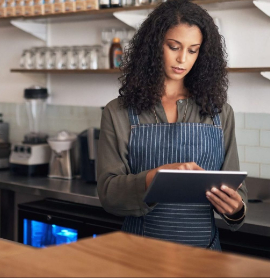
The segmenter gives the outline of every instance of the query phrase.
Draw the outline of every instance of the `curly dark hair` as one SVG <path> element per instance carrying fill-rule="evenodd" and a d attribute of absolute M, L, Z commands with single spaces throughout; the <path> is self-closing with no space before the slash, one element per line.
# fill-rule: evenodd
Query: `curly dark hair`
<path fill-rule="evenodd" d="M 139 115 L 143 111 L 152 109 L 156 103 L 160 100 L 165 91 L 164 84 L 165 79 L 163 55 L 163 47 L 165 35 L 168 30 L 180 24 L 196 25 L 200 29 L 203 36 L 203 40 L 198 57 L 191 71 L 185 76 L 184 83 L 190 94 L 190 95 L 201 108 L 200 115 L 213 115 L 222 111 L 222 107 L 227 101 L 228 78 L 226 69 L 227 63 L 227 56 L 224 38 L 219 34 L 218 29 L 210 15 L 204 9 L 188 0 L 168 0 L 155 8 L 148 16 L 130 42 L 128 50 L 126 50 L 120 67 L 122 74 L 119 80 L 121 84 L 119 91 L 119 97 L 121 105 L 126 108 L 131 107 L 135 109 Z"/>

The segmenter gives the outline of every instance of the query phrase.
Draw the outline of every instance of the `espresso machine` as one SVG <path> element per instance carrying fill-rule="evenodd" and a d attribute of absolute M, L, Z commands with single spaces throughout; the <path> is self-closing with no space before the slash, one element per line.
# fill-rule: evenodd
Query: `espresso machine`
<path fill-rule="evenodd" d="M 78 152 L 77 135 L 63 130 L 59 132 L 56 136 L 48 138 L 48 142 L 52 150 L 50 162 L 49 173 L 49 178 L 54 178 L 71 179 L 75 177 L 78 172 L 79 165 L 78 164 Z"/>
<path fill-rule="evenodd" d="M 30 87 L 32 88 L 25 89 L 24 94 L 26 110 L 28 118 L 29 124 L 29 132 L 25 134 L 24 139 L 21 143 L 13 145 L 11 154 L 10 159 L 10 168 L 13 173 L 20 174 L 30 176 L 43 176 L 48 174 L 50 154 L 51 153 L 49 145 L 47 143 L 47 135 L 39 130 L 45 117 L 46 103 L 48 96 L 47 89 L 37 86 Z"/>

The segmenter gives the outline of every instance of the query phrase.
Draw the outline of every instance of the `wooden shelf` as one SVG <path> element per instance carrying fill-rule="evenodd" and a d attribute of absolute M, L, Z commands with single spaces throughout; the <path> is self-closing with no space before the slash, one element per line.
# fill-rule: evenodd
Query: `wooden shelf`
<path fill-rule="evenodd" d="M 270 71 L 270 67 L 259 67 L 257 68 L 227 68 L 228 72 L 239 73 L 257 73 Z"/>
<path fill-rule="evenodd" d="M 97 19 L 108 18 L 113 17 L 113 13 L 116 12 L 127 11 L 146 10 L 155 8 L 156 5 L 150 5 L 134 6 L 130 7 L 114 8 L 96 10 L 92 10 L 75 12 L 68 12 L 60 14 L 53 14 L 29 16 L 25 16 L 7 17 L 0 18 L 0 21 L 4 21 L 16 19 L 27 19 L 31 20 L 36 19 L 34 20 L 43 19 L 51 19 L 50 22 L 54 22 L 56 20 L 57 22 L 61 21 L 92 19 Z M 201 5 L 217 4 L 221 4 L 225 3 L 232 5 L 236 4 L 247 3 L 252 4 L 252 0 L 193 0 L 194 3 Z"/>
<path fill-rule="evenodd" d="M 111 74 L 120 73 L 120 69 L 99 69 L 95 70 L 89 69 L 84 70 L 80 69 L 71 70 L 67 69 L 63 70 L 51 69 L 52 70 L 44 69 L 12 69 L 9 71 L 17 73 L 41 73 L 62 74 L 70 74 L 68 73 L 77 74 Z M 270 72 L 270 67 L 263 67 L 259 68 L 227 68 L 228 72 L 235 73 L 255 73 L 266 72 Z"/>
<path fill-rule="evenodd" d="M 69 69 L 62 70 L 52 69 L 12 69 L 9 71 L 17 73 L 42 73 L 61 74 L 103 74 L 111 74 L 120 73 L 120 70 L 118 69 L 99 69 L 95 70 L 89 69 L 82 70 L 82 69 L 69 70 Z"/>

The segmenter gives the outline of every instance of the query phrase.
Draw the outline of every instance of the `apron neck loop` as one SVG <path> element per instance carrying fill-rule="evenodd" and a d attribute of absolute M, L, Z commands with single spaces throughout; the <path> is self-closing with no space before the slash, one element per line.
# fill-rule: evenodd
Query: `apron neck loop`
<path fill-rule="evenodd" d="M 138 115 L 132 107 L 130 107 L 129 106 L 128 111 L 129 118 L 131 125 L 138 125 L 140 124 L 139 117 Z"/>

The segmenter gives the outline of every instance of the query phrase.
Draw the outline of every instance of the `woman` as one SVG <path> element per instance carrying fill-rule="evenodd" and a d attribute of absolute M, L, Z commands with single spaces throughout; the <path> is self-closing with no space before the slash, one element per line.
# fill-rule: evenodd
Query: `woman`
<path fill-rule="evenodd" d="M 221 190 L 214 188 L 206 194 L 209 204 L 147 204 L 143 202 L 144 193 L 158 169 L 213 170 L 239 170 L 239 164 L 235 137 L 233 109 L 226 103 L 228 83 L 226 68 L 226 55 L 223 39 L 209 14 L 199 6 L 186 0 L 170 0 L 161 4 L 149 15 L 131 41 L 129 49 L 126 53 L 122 65 L 121 85 L 119 98 L 112 101 L 106 106 L 102 117 L 98 159 L 98 191 L 101 202 L 105 210 L 116 215 L 126 216 L 122 230 L 132 233 L 216 250 L 221 250 L 213 213 L 213 209 L 220 214 L 233 231 L 237 229 L 244 223 L 247 194 L 244 182 L 237 192 L 223 186 Z"/>

